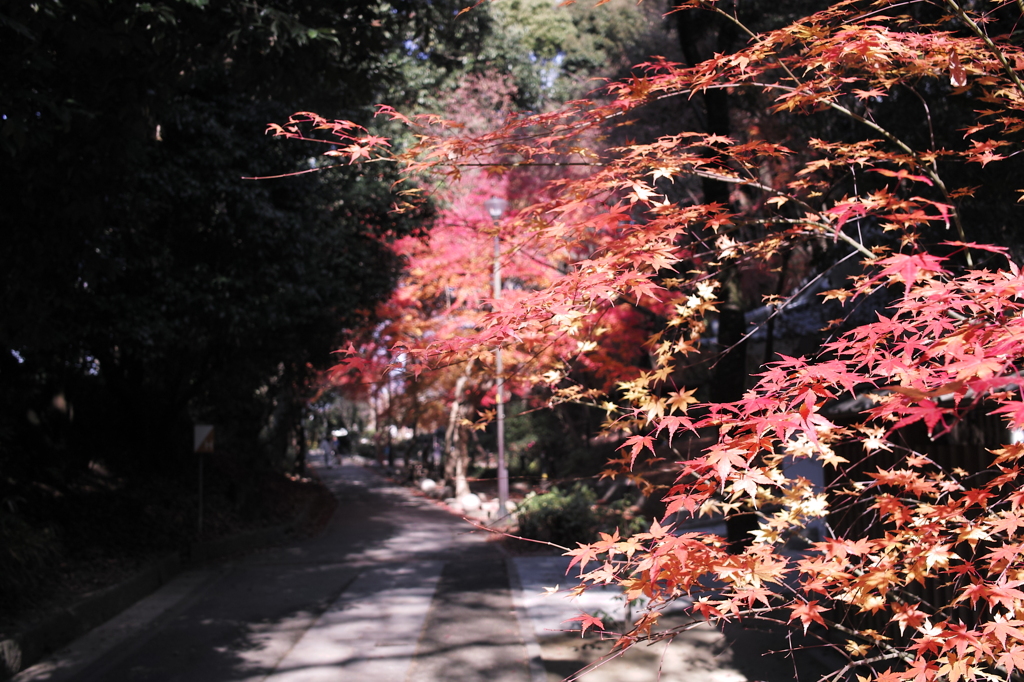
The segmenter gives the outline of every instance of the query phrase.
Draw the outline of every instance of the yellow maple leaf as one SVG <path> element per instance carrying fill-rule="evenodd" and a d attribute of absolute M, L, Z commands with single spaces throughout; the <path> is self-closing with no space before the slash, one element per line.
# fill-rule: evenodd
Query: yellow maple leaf
<path fill-rule="evenodd" d="M 669 393 L 669 397 L 666 402 L 670 409 L 685 413 L 687 413 L 688 405 L 695 404 L 699 402 L 693 395 L 697 389 L 695 388 L 688 391 L 677 391 Z"/>
<path fill-rule="evenodd" d="M 872 645 L 864 643 L 857 643 L 849 640 L 844 647 L 846 651 L 855 657 L 864 657 L 870 649 Z M 861 679 L 859 675 L 857 679 Z"/>
<path fill-rule="evenodd" d="M 670 166 L 660 166 L 651 171 L 652 177 L 652 181 L 655 182 L 660 178 L 665 178 L 672 181 L 673 175 L 679 172 L 678 168 Z"/>
<path fill-rule="evenodd" d="M 854 295 L 851 291 L 844 289 L 836 289 L 822 292 L 818 295 L 824 296 L 824 301 L 833 300 L 831 299 L 839 300 L 841 303 Z"/>
<path fill-rule="evenodd" d="M 650 396 L 642 403 L 641 408 L 646 412 L 648 423 L 657 418 L 665 417 L 665 409 L 666 405 L 664 400 L 658 397 Z"/>

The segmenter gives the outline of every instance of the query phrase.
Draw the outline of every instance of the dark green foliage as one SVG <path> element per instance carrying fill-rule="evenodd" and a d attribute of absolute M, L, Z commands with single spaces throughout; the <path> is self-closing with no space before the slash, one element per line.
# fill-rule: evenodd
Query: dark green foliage
<path fill-rule="evenodd" d="M 429 213 L 398 218 L 389 213 L 393 168 L 339 169 L 301 177 L 261 181 L 242 178 L 306 169 L 316 149 L 263 136 L 266 125 L 304 108 L 368 121 L 374 99 L 402 78 L 387 58 L 409 37 L 425 31 L 442 7 L 281 0 L 275 3 L 177 3 L 41 2 L 0 9 L 0 51 L 7 66 L 0 77 L 0 180 L 6 189 L 0 220 L 5 227 L 0 272 L 0 465 L 7 472 L 41 477 L 58 486 L 92 460 L 103 460 L 126 472 L 176 467 L 175 459 L 188 450 L 190 422 L 207 421 L 224 425 L 219 443 L 274 463 L 297 437 L 297 415 L 308 378 L 328 364 L 346 329 L 364 322 L 397 277 L 398 264 L 384 242 L 428 223 Z M 0 498 L 10 494 L 8 481 L 0 480 Z"/>
<path fill-rule="evenodd" d="M 0 211 L 0 536 L 0 601 L 53 575 L 54 563 L 88 561 L 92 546 L 108 556 L 133 556 L 173 547 L 195 534 L 196 459 L 191 453 L 193 422 L 217 424 L 217 454 L 236 463 L 222 485 L 209 473 L 210 525 L 217 530 L 216 498 L 224 498 L 225 526 L 261 522 L 270 471 L 292 464 L 302 448 L 302 418 L 316 373 L 329 366 L 348 329 L 370 321 L 375 304 L 389 293 L 400 267 L 387 246 L 388 239 L 427 227 L 431 210 L 399 217 L 389 213 L 395 169 L 379 164 L 274 180 L 242 179 L 304 170 L 322 149 L 266 137 L 266 126 L 302 109 L 369 122 L 373 104 L 405 78 L 393 58 L 405 43 L 455 15 L 446 3 L 332 2 L 325 0 L 122 2 L 115 0 L 40 0 L 0 5 L 0 183 L 4 188 Z M 97 466 L 111 474 L 97 480 Z"/>
<path fill-rule="evenodd" d="M 0 605 L 0 632 L 4 632 L 26 609 L 68 604 L 66 600 L 125 578 L 156 555 L 168 551 L 187 551 L 197 540 L 197 459 L 192 457 L 177 460 L 188 477 L 183 480 L 154 479 L 130 481 L 94 464 L 59 491 L 42 483 L 25 484 L 0 507 Z M 302 515 L 312 520 L 321 511 L 330 511 L 333 500 L 324 487 L 308 481 L 294 481 L 267 471 L 254 471 L 241 456 L 219 455 L 207 457 L 204 468 L 204 519 L 202 540 L 213 540 L 258 528 L 293 521 Z"/>
<path fill-rule="evenodd" d="M 565 6 L 543 0 L 511 0 L 490 6 L 490 12 L 501 29 L 493 43 L 506 71 L 513 74 L 522 93 L 520 104 L 532 109 L 590 95 L 604 85 L 604 78 L 615 78 L 629 73 L 634 64 L 644 61 L 653 53 L 664 54 L 668 46 L 662 27 L 661 11 L 653 5 L 616 0 L 597 6 L 592 3 L 576 3 Z"/>
<path fill-rule="evenodd" d="M 591 487 L 578 481 L 567 491 L 554 486 L 550 491 L 527 498 L 519 506 L 517 511 L 518 533 L 524 537 L 570 547 L 574 547 L 578 542 L 588 543 L 597 539 L 599 532 L 612 533 L 617 529 L 622 537 L 646 530 L 646 519 L 633 513 L 632 506 L 635 501 L 628 496 L 606 505 L 597 505 L 597 495 Z"/>
<path fill-rule="evenodd" d="M 16 605 L 21 595 L 32 593 L 47 580 L 46 567 L 52 566 L 59 561 L 62 549 L 53 528 L 49 527 L 40 528 L 29 524 L 18 516 L 0 508 L 0 536 L 5 539 L 0 545 L 0 598 L 9 608 Z"/>
<path fill-rule="evenodd" d="M 615 443 L 596 439 L 604 413 L 588 405 L 565 403 L 544 410 L 525 409 L 525 403 L 515 399 L 506 406 L 506 447 L 511 475 L 534 479 L 543 474 L 555 479 L 596 475 L 615 454 Z M 495 428 L 490 428 L 479 435 L 483 449 L 493 451 L 496 447 Z"/>

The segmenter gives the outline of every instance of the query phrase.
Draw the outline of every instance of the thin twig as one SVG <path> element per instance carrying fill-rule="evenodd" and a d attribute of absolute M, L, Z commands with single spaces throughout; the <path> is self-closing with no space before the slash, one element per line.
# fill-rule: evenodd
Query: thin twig
<path fill-rule="evenodd" d="M 460 517 L 469 524 L 481 530 L 506 537 L 518 540 L 535 543 L 552 547 L 567 552 L 572 551 L 568 548 L 548 541 L 542 541 L 515 535 L 501 530 L 485 526 L 466 516 Z M 507 518 L 507 515 L 500 518 Z"/>
<path fill-rule="evenodd" d="M 999 62 L 1003 69 L 1014 84 L 1020 94 L 1024 98 L 1024 85 L 1002 51 L 991 39 L 988 35 L 966 12 L 955 0 L 945 0 L 946 3 L 971 30 L 977 37 L 983 41 Z"/>

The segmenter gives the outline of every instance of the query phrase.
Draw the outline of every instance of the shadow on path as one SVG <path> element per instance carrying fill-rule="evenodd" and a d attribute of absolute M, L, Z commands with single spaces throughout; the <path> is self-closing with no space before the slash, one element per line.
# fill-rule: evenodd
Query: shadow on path
<path fill-rule="evenodd" d="M 406 679 L 414 656 L 420 651 L 415 670 L 416 680 L 528 680 L 499 671 L 525 668 L 525 652 L 516 627 L 502 558 L 466 523 L 359 467 L 347 466 L 319 471 L 340 502 L 334 516 L 320 536 L 273 548 L 216 568 L 189 594 L 101 656 L 72 670 L 55 666 L 16 681 L 81 682 L 305 682 L 366 679 L 378 682 Z"/>

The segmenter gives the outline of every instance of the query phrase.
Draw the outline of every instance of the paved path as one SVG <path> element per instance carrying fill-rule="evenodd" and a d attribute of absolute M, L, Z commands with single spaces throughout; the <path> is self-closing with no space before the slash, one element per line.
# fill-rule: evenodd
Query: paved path
<path fill-rule="evenodd" d="M 340 505 L 327 529 L 317 537 L 259 553 L 233 563 L 185 573 L 119 617 L 15 678 L 16 682 L 242 682 L 317 682 L 321 680 L 422 681 L 492 680 L 496 682 L 531 682 L 528 657 L 511 598 L 505 558 L 480 532 L 428 502 L 388 485 L 363 468 L 349 466 L 320 470 Z"/>
<path fill-rule="evenodd" d="M 263 551 L 237 561 L 184 573 L 156 593 L 47 660 L 17 675 L 12 682 L 349 682 L 556 682 L 595 661 L 610 648 L 565 632 L 564 620 L 584 611 L 602 614 L 610 624 L 628 615 L 622 597 L 612 590 L 591 590 L 574 603 L 560 595 L 542 596 L 545 587 L 568 586 L 567 557 L 505 557 L 494 543 L 460 519 L 355 465 L 319 470 L 340 503 L 327 529 L 314 538 Z M 584 677 L 587 682 L 742 682 L 748 678 L 777 682 L 792 678 L 791 663 L 770 672 L 757 657 L 734 662 L 733 650 L 720 633 L 704 625 L 682 637 L 669 649 L 638 647 Z M 753 651 L 752 643 L 744 642 L 738 650 Z"/>

